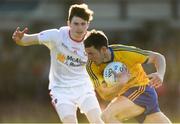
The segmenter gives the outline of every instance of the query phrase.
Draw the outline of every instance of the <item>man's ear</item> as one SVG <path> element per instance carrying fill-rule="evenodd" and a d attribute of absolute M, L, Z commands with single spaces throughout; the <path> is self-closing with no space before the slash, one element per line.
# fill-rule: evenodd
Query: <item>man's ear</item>
<path fill-rule="evenodd" d="M 101 49 L 101 50 L 104 54 L 107 50 L 107 47 L 103 46 Z"/>
<path fill-rule="evenodd" d="M 90 22 L 88 22 L 87 25 L 87 30 L 89 28 Z"/>

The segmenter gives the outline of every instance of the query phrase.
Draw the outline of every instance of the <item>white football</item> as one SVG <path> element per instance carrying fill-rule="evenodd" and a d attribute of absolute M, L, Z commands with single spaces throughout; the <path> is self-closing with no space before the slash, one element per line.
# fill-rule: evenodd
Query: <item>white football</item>
<path fill-rule="evenodd" d="M 127 72 L 127 68 L 123 63 L 119 62 L 112 62 L 108 64 L 105 68 L 103 74 L 104 79 L 107 84 L 111 86 L 112 85 L 116 84 L 117 83 L 117 79 L 116 75 L 117 73 L 121 73 L 126 70 Z"/>

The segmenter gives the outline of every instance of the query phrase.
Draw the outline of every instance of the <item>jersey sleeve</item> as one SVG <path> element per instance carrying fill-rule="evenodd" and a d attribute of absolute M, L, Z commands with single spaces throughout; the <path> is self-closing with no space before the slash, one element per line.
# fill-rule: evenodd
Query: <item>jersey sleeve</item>
<path fill-rule="evenodd" d="M 100 72 L 99 72 L 97 67 L 93 65 L 92 61 L 88 61 L 86 65 L 86 68 L 88 73 L 95 88 L 99 87 L 103 82 L 104 81 L 103 76 Z"/>
<path fill-rule="evenodd" d="M 58 38 L 59 30 L 55 29 L 49 29 L 51 30 L 46 30 L 39 33 L 38 36 L 39 42 L 40 44 L 44 44 L 46 46 L 50 49 L 53 48 L 56 43 Z"/>

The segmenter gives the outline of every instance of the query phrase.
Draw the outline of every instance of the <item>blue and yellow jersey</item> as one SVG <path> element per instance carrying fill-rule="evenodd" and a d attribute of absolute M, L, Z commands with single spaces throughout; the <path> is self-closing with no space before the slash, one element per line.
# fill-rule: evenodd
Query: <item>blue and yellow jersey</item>
<path fill-rule="evenodd" d="M 117 62 L 121 62 L 125 64 L 130 72 L 131 78 L 122 88 L 119 93 L 120 94 L 124 93 L 127 90 L 132 87 L 145 85 L 148 84 L 149 80 L 142 66 L 142 64 L 147 62 L 148 60 L 148 51 L 143 50 L 132 46 L 119 45 L 115 44 L 116 45 L 110 45 L 109 48 L 111 52 L 112 57 L 112 61 Z M 108 63 L 103 63 L 99 65 L 97 65 L 91 61 L 88 61 L 87 66 L 87 70 L 90 76 L 92 81 L 95 88 L 99 86 L 103 83 L 104 79 L 103 78 L 103 73 L 104 69 Z"/>

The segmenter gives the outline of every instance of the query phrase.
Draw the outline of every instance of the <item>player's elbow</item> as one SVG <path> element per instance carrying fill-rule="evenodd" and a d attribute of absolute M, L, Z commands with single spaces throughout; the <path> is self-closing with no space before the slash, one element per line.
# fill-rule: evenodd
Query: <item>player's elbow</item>
<path fill-rule="evenodd" d="M 166 63 L 165 57 L 161 54 L 158 53 L 156 57 L 155 64 L 160 63 L 165 65 Z"/>
<path fill-rule="evenodd" d="M 159 58 L 163 60 L 163 61 L 167 61 L 165 59 L 165 56 L 161 54 L 159 54 Z"/>
<path fill-rule="evenodd" d="M 165 59 L 164 55 L 163 55 L 159 53 L 154 52 L 150 54 L 149 59 L 149 63 L 156 63 L 160 61 L 164 61 L 165 63 Z"/>

